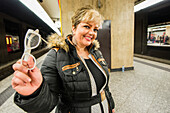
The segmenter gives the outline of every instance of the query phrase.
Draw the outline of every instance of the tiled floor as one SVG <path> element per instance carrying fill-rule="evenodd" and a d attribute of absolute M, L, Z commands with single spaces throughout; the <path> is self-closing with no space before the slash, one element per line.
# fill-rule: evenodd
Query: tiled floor
<path fill-rule="evenodd" d="M 163 64 L 138 58 L 134 58 L 134 70 L 132 71 L 127 71 L 123 73 L 121 72 L 115 72 L 111 73 L 110 86 L 113 95 L 115 100 L 116 106 L 116 113 L 170 113 L 170 65 Z M 142 61 L 144 63 L 142 63 L 138 61 Z M 160 70 L 161 67 L 165 67 L 161 69 Z M 165 68 L 167 69 L 163 70 L 161 70 Z M 145 62 L 146 63 L 148 64 L 146 66 Z M 158 66 L 160 67 L 158 69 L 157 65 Z"/>
<path fill-rule="evenodd" d="M 115 113 L 170 113 L 170 65 L 168 65 L 143 59 L 135 57 L 134 58 L 134 70 L 122 72 L 111 72 L 109 85 L 116 104 Z M 25 113 L 13 103 L 13 93 L 0 107 L 0 113 Z M 0 93 L 1 95 L 3 91 L 10 86 L 12 75 L 0 82 Z M 44 57 L 42 57 L 38 59 L 40 63 L 39 65 L 40 65 Z M 54 110 L 51 112 L 54 113 Z"/>

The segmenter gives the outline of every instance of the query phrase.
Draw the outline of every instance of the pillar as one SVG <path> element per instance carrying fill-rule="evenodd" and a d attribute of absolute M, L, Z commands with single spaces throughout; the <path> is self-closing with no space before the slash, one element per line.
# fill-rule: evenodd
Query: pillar
<path fill-rule="evenodd" d="M 83 0 L 71 0 L 73 1 L 67 0 L 62 0 L 61 3 L 61 13 L 63 34 L 66 36 L 67 34 L 71 33 L 71 18 L 73 15 L 75 10 L 81 7 L 86 5 L 90 5 L 98 9 L 100 13 L 104 16 L 105 20 L 111 20 L 111 69 L 120 69 L 124 64 L 125 68 L 133 67 L 134 38 L 134 0 L 87 0 L 81 1 Z M 99 2 L 100 4 L 100 9 L 99 6 Z"/>

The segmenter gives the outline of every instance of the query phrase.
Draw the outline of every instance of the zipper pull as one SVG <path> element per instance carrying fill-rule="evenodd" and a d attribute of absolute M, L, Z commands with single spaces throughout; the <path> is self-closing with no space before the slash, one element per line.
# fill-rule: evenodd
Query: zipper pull
<path fill-rule="evenodd" d="M 79 69 L 80 68 L 76 67 L 76 70 L 79 71 Z"/>

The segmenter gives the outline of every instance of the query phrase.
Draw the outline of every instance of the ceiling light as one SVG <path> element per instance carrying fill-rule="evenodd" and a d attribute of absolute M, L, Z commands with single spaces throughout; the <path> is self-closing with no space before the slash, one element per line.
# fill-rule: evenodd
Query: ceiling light
<path fill-rule="evenodd" d="M 134 6 L 134 12 L 137 12 L 143 9 L 158 3 L 164 0 L 144 0 L 146 1 L 139 3 L 141 4 L 136 4 L 138 5 Z"/>
<path fill-rule="evenodd" d="M 61 33 L 58 28 L 46 12 L 42 7 L 37 1 L 38 0 L 18 0 L 21 2 L 33 12 L 41 19 L 49 26 L 60 36 L 61 36 Z"/>

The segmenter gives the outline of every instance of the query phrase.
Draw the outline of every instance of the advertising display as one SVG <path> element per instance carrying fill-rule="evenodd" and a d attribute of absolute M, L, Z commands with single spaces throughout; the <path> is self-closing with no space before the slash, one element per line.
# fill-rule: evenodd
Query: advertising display
<path fill-rule="evenodd" d="M 150 27 L 148 28 L 147 39 L 147 45 L 150 46 L 163 46 L 170 47 L 169 30 L 168 32 L 167 26 L 153 26 L 155 27 Z"/>
<path fill-rule="evenodd" d="M 14 52 L 20 49 L 19 42 L 19 36 L 6 35 L 6 39 L 7 49 L 8 52 Z"/>

